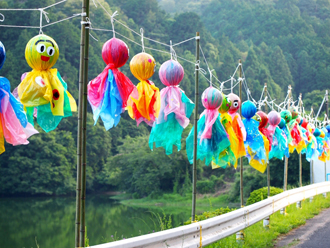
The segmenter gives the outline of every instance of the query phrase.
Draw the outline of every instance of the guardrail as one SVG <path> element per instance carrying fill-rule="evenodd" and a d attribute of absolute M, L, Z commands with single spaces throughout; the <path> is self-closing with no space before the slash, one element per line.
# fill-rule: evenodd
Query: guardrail
<path fill-rule="evenodd" d="M 194 248 L 208 245 L 233 234 L 264 219 L 279 210 L 291 204 L 322 193 L 330 192 L 330 182 L 323 182 L 289 190 L 251 205 L 236 210 L 232 212 L 188 225 L 137 237 L 93 246 L 90 248 L 130 248 L 145 247 L 149 248 L 156 247 L 194 247 Z"/>

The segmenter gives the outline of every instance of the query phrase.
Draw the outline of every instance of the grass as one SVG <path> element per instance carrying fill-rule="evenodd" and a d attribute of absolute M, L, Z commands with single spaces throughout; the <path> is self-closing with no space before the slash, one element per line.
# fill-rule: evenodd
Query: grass
<path fill-rule="evenodd" d="M 191 207 L 192 201 L 191 194 L 186 194 L 184 197 L 179 194 L 175 194 L 171 193 L 169 194 L 164 194 L 160 197 L 156 199 L 152 199 L 148 197 L 140 199 L 127 199 L 128 196 L 123 194 L 112 197 L 114 199 L 120 200 L 122 204 L 131 206 L 144 207 L 159 207 L 159 206 L 168 208 L 169 207 L 183 207 L 181 208 Z M 224 194 L 217 197 L 209 196 L 197 197 L 197 208 L 201 208 L 202 210 L 206 211 L 205 207 L 212 208 L 228 207 L 228 195 Z M 237 204 L 232 203 L 230 207 L 237 206 Z"/>
<path fill-rule="evenodd" d="M 319 195 L 314 197 L 313 201 L 310 203 L 308 198 L 302 202 L 302 209 L 297 210 L 295 203 L 286 208 L 287 210 L 287 215 L 285 216 L 281 215 L 279 211 L 274 214 L 270 217 L 270 227 L 267 231 L 263 226 L 262 220 L 259 222 L 252 226 L 245 229 L 244 231 L 245 235 L 245 239 L 244 244 L 239 244 L 236 242 L 236 238 L 235 234 L 221 240 L 217 242 L 205 247 L 212 248 L 224 247 L 229 248 L 243 248 L 247 247 L 260 248 L 272 247 L 276 244 L 276 239 L 280 234 L 284 234 L 297 227 L 306 223 L 306 220 L 311 218 L 319 213 L 322 209 L 330 207 L 330 196 L 324 199 L 323 195 Z"/>

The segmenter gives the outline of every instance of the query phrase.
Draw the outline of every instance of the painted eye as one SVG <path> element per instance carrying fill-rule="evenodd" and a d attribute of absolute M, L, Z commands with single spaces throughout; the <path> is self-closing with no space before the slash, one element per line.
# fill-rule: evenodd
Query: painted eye
<path fill-rule="evenodd" d="M 238 101 L 236 101 L 233 103 L 233 107 L 237 108 L 239 105 Z"/>
<path fill-rule="evenodd" d="M 36 49 L 37 49 L 38 52 L 41 53 L 45 52 L 46 48 L 47 47 L 43 44 L 38 44 Z"/>
<path fill-rule="evenodd" d="M 47 49 L 47 53 L 49 56 L 53 56 L 55 52 L 55 49 L 52 47 L 48 47 Z"/>

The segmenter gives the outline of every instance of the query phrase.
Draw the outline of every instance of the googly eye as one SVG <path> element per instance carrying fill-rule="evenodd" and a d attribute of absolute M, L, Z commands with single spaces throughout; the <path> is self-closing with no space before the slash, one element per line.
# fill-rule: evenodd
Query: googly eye
<path fill-rule="evenodd" d="M 53 56 L 55 52 L 55 49 L 52 47 L 48 47 L 47 49 L 47 53 L 49 56 Z"/>
<path fill-rule="evenodd" d="M 40 53 L 41 53 L 45 52 L 46 48 L 47 47 L 43 44 L 38 44 L 36 50 Z"/>

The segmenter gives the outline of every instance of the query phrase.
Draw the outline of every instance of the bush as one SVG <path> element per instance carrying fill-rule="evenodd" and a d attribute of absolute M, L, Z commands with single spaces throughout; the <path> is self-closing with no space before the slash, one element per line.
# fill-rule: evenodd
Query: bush
<path fill-rule="evenodd" d="M 214 175 L 212 175 L 208 181 L 208 179 L 204 180 L 197 181 L 196 184 L 196 188 L 198 192 L 199 193 L 203 194 L 208 193 L 214 193 L 216 189 L 220 188 L 223 184 L 224 183 L 223 181 L 224 175 L 217 177 Z"/>
<path fill-rule="evenodd" d="M 267 198 L 268 194 L 268 187 L 264 187 L 257 190 L 253 190 L 255 191 L 251 192 L 250 196 L 247 201 L 246 205 L 250 205 L 252 204 L 260 201 Z M 282 188 L 270 187 L 270 196 L 273 196 L 283 192 Z"/>
<path fill-rule="evenodd" d="M 228 213 L 229 212 L 236 210 L 235 208 L 230 209 L 232 208 L 226 207 L 228 208 L 223 208 L 217 209 L 213 211 L 209 211 L 202 213 L 204 214 L 199 215 L 195 215 L 195 219 L 196 221 L 200 221 L 217 216 Z M 190 219 L 188 221 L 184 222 L 184 226 L 185 225 L 191 224 L 191 216 Z"/>

